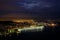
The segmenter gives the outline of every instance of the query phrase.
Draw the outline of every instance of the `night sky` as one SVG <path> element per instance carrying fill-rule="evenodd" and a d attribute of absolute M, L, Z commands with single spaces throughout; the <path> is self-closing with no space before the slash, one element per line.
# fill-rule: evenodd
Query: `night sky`
<path fill-rule="evenodd" d="M 42 18 L 53 19 L 60 19 L 60 1 L 58 0 L 0 0 L 0 17 L 34 17 L 38 18 L 38 17 Z"/>

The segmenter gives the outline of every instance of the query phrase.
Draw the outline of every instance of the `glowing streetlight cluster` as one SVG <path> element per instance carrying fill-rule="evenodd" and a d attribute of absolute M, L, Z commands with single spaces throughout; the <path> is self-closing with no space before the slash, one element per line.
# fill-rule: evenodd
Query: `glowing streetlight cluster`
<path fill-rule="evenodd" d="M 30 30 L 30 32 L 34 31 L 32 32 L 37 31 L 42 31 L 44 28 L 44 26 L 35 26 L 37 27 L 31 26 L 33 27 L 29 27 L 25 28 L 27 27 L 20 29 L 18 29 L 19 32 L 24 31 L 25 31 L 25 32 Z"/>

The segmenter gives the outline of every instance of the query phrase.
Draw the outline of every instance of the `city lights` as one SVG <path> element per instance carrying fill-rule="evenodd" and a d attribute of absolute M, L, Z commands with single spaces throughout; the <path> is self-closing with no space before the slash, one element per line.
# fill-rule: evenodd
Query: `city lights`
<path fill-rule="evenodd" d="M 3 27 L 3 23 L 2 25 L 2 29 L 1 27 L 2 31 L 1 30 L 0 35 L 5 35 L 3 34 L 8 35 L 12 33 L 17 33 L 18 34 L 24 32 L 39 32 L 40 30 L 40 32 L 44 30 L 45 26 L 52 27 L 54 27 L 58 25 L 54 23 L 51 23 L 47 22 L 49 23 L 43 22 L 37 22 L 36 20 L 36 22 L 33 20 L 16 20 L 12 22 L 9 21 L 7 25 L 5 23 Z M 6 29 L 5 30 L 5 28 L 6 28 Z"/>
<path fill-rule="evenodd" d="M 39 27 L 35 27 L 23 28 L 23 30 L 31 30 L 35 29 L 39 30 L 40 28 L 40 31 L 43 30 L 44 26 L 37 26 Z"/>
<path fill-rule="evenodd" d="M 50 23 L 46 24 L 51 27 L 54 27 L 58 25 L 53 23 L 49 24 Z"/>

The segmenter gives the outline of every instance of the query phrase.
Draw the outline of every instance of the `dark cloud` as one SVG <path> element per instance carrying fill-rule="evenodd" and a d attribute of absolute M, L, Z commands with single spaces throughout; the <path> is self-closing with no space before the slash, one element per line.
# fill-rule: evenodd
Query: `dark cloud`
<path fill-rule="evenodd" d="M 45 17 L 50 18 L 55 18 L 53 19 L 58 18 L 60 17 L 60 1 L 56 0 L 32 0 L 34 1 L 30 0 L 0 0 L 0 17 L 3 16 L 1 17 L 6 17 L 4 16 L 8 17 L 8 15 L 14 15 L 14 16 L 10 16 L 13 17 L 17 17 L 15 16 L 21 17 L 20 15 L 25 16 L 24 15 L 26 16 L 29 17 L 27 16 L 32 17 L 36 17 L 47 18 Z M 17 14 L 15 15 L 13 14 Z M 22 14 L 23 14 L 23 15 L 22 15 Z"/>

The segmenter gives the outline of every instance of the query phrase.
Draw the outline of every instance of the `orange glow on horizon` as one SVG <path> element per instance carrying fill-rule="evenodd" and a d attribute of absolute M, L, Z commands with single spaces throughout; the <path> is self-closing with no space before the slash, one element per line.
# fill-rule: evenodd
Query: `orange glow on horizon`
<path fill-rule="evenodd" d="M 35 23 L 34 20 L 31 20 L 21 19 L 19 20 L 13 20 L 13 22 L 19 22 L 17 23 L 22 22 L 26 22 L 34 24 Z"/>

